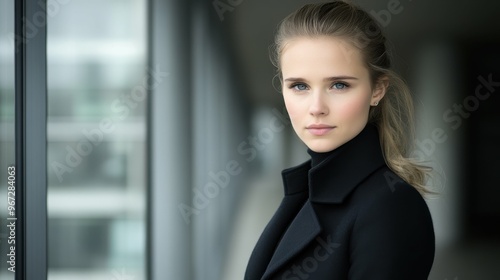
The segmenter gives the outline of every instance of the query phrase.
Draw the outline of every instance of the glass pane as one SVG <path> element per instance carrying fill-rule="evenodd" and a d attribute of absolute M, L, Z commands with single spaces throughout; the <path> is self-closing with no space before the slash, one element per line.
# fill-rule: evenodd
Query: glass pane
<path fill-rule="evenodd" d="M 11 251 L 11 246 L 15 245 L 15 233 L 7 225 L 11 222 L 6 219 L 11 217 L 8 207 L 8 197 L 11 197 L 11 203 L 13 196 L 7 192 L 13 190 L 13 186 L 9 185 L 9 181 L 7 169 L 15 163 L 15 128 L 14 124 L 15 120 L 15 66 L 14 31 L 14 0 L 7 0 L 5 1 L 0 1 L 0 222 L 0 279 L 10 280 L 14 279 L 15 274 L 11 271 L 16 264 L 10 261 L 17 261 Z"/>
<path fill-rule="evenodd" d="M 64 1 L 48 0 L 48 215 L 48 259 L 50 280 L 98 279 L 145 279 L 146 237 L 146 114 L 146 78 L 148 74 L 146 60 L 146 0 L 80 0 Z"/>

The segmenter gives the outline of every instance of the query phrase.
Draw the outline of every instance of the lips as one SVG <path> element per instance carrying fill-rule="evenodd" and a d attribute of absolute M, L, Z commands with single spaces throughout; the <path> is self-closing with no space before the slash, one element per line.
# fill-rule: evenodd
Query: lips
<path fill-rule="evenodd" d="M 314 124 L 306 127 L 307 130 L 312 134 L 316 136 L 321 136 L 326 134 L 333 130 L 335 127 L 333 126 L 321 124 Z"/>

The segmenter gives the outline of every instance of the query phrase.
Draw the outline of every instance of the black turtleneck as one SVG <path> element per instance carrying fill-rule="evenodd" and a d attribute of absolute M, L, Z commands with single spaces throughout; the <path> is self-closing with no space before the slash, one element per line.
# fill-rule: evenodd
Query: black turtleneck
<path fill-rule="evenodd" d="M 321 153 L 315 152 L 308 148 L 307 151 L 307 152 L 311 157 L 311 168 L 315 167 L 316 166 L 327 158 L 334 153 L 335 150 L 330 151 Z"/>
<path fill-rule="evenodd" d="M 313 168 L 317 166 L 328 158 L 332 157 L 336 154 L 342 149 L 345 144 L 331 151 L 319 153 L 314 151 L 309 148 L 308 147 L 307 152 L 311 157 L 311 168 Z"/>

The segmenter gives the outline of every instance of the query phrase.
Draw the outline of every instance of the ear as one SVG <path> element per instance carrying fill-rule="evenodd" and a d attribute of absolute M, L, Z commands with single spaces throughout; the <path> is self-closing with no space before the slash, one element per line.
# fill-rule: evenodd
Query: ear
<path fill-rule="evenodd" d="M 389 81 L 388 77 L 384 76 L 381 76 L 377 81 L 372 92 L 371 103 L 369 103 L 373 106 L 377 106 L 378 104 L 384 96 L 386 92 L 389 85 Z"/>

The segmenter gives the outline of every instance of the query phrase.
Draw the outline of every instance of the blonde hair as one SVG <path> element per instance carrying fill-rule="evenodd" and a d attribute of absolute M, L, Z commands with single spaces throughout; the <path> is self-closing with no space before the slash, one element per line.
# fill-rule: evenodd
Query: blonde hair
<path fill-rule="evenodd" d="M 412 98 L 409 88 L 403 79 L 391 69 L 391 60 L 386 45 L 386 39 L 376 21 L 366 12 L 353 4 L 343 1 L 334 1 L 329 3 L 308 4 L 286 17 L 280 24 L 276 33 L 272 60 L 277 69 L 277 75 L 282 83 L 280 60 L 286 42 L 292 38 L 302 37 L 335 36 L 346 40 L 360 50 L 370 74 L 372 87 L 382 78 L 388 79 L 388 86 L 384 97 L 377 106 L 371 107 L 368 122 L 375 124 L 378 128 L 381 146 L 385 161 L 389 168 L 404 180 L 423 194 L 434 193 L 426 188 L 425 181 L 432 168 L 419 164 L 409 156 L 413 148 L 414 130 L 414 110 Z"/>

